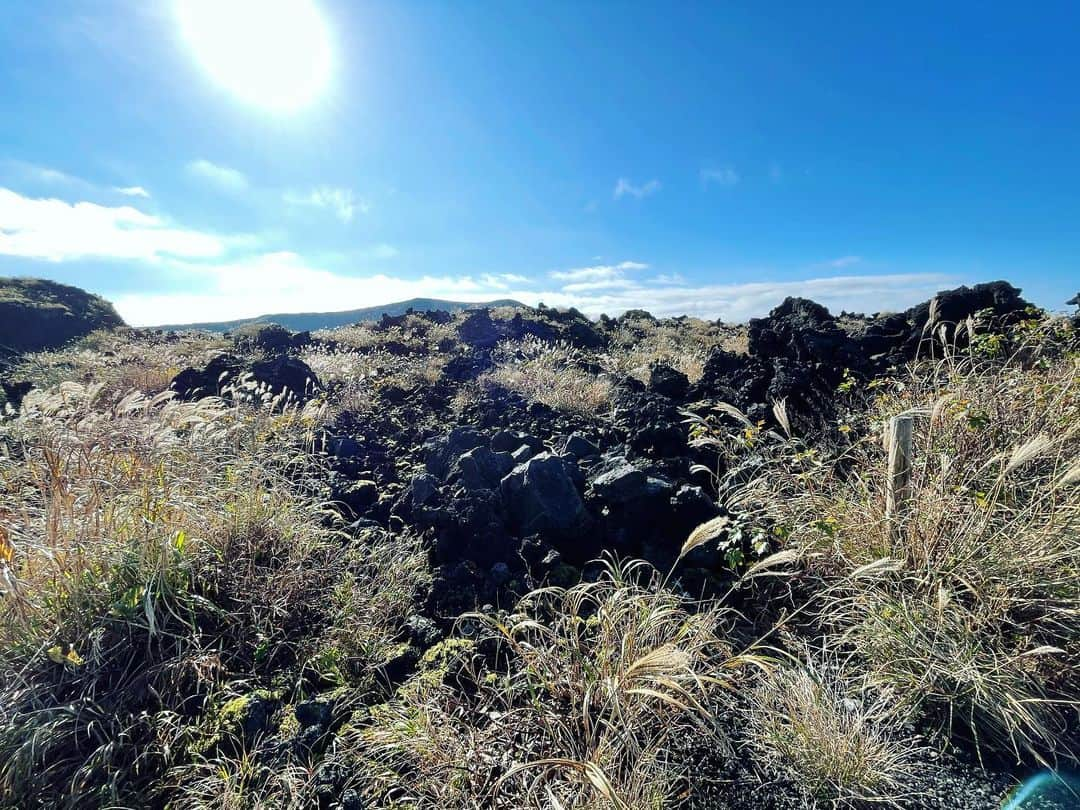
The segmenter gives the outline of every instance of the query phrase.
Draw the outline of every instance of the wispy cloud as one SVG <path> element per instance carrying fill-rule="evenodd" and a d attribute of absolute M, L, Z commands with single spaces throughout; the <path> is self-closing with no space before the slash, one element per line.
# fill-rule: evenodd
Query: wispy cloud
<path fill-rule="evenodd" d="M 517 274 L 509 273 L 504 273 L 500 274 L 484 274 L 479 279 L 481 284 L 496 290 L 504 291 L 510 289 L 512 285 L 516 285 L 520 286 L 529 284 L 528 278 Z"/>
<path fill-rule="evenodd" d="M 5 182 L 15 187 L 43 190 L 43 187 L 50 187 L 48 193 L 62 193 L 109 198 L 116 194 L 132 197 L 149 198 L 151 194 L 143 187 L 138 185 L 122 186 L 100 185 L 75 175 L 50 167 L 15 159 L 0 160 L 0 182 Z"/>
<path fill-rule="evenodd" d="M 150 198 L 150 194 L 146 189 L 141 186 L 131 186 L 129 187 L 114 187 L 113 191 L 126 196 L 140 198 Z"/>
<path fill-rule="evenodd" d="M 710 167 L 708 168 L 703 168 L 700 173 L 700 179 L 702 186 L 707 188 L 711 185 L 716 185 L 728 187 L 736 185 L 740 179 L 738 174 L 732 167 Z"/>
<path fill-rule="evenodd" d="M 648 265 L 643 263 L 631 261 L 624 261 L 618 264 L 608 265 L 597 265 L 561 271 L 554 271 L 549 274 L 552 279 L 571 283 L 590 282 L 600 282 L 621 279 L 626 271 L 631 271 L 647 269 Z"/>
<path fill-rule="evenodd" d="M 863 260 L 861 256 L 853 255 L 848 255 L 846 256 L 839 257 L 828 262 L 828 266 L 836 268 L 843 268 L 853 266 L 862 263 Z"/>
<path fill-rule="evenodd" d="M 774 161 L 770 163 L 768 171 L 769 181 L 775 184 L 781 183 L 784 177 L 784 172 L 782 166 Z"/>
<path fill-rule="evenodd" d="M 87 202 L 70 203 L 54 198 L 34 199 L 5 188 L 0 188 L 0 254 L 56 262 L 87 258 L 134 259 L 154 261 L 166 256 L 193 258 L 218 257 L 225 251 L 225 240 L 215 235 L 171 226 L 159 217 L 142 212 L 132 206 L 105 206 Z"/>
<path fill-rule="evenodd" d="M 286 204 L 296 207 L 306 207 L 327 210 L 342 222 L 347 223 L 351 222 L 357 213 L 367 213 L 370 209 L 370 203 L 357 197 L 351 189 L 326 186 L 319 186 L 305 192 L 287 191 L 283 194 L 283 199 Z"/>
<path fill-rule="evenodd" d="M 186 169 L 189 175 L 214 187 L 220 191 L 233 194 L 245 192 L 249 187 L 249 181 L 245 174 L 236 169 L 217 164 L 205 159 L 197 159 L 188 163 Z"/>
<path fill-rule="evenodd" d="M 650 180 L 640 185 L 636 185 L 627 178 L 621 176 L 616 183 L 613 193 L 614 198 L 619 199 L 626 196 L 630 196 L 639 199 L 649 196 L 657 192 L 661 189 L 661 184 L 659 180 L 655 179 Z"/>
<path fill-rule="evenodd" d="M 30 162 L 14 159 L 0 160 L 0 167 L 12 183 L 18 185 L 29 185 L 33 187 L 50 186 L 58 188 L 62 187 L 69 191 L 76 190 L 83 192 L 90 192 L 96 190 L 96 186 L 84 179 L 60 170 Z"/>

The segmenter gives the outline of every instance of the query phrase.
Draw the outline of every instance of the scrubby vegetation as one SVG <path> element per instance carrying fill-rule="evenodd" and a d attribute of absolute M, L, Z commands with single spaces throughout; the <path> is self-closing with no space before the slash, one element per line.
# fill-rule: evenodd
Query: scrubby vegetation
<path fill-rule="evenodd" d="M 1060 752 L 1080 701 L 1078 674 L 1080 630 L 1080 362 L 1074 353 L 1060 350 L 1065 324 L 1029 321 L 1008 349 L 994 336 L 982 336 L 962 352 L 941 344 L 942 359 L 914 364 L 909 372 L 881 386 L 848 444 L 822 453 L 793 442 L 777 442 L 776 455 L 737 496 L 785 538 L 785 548 L 799 553 L 803 583 L 811 593 L 807 606 L 827 645 L 858 659 L 866 682 L 891 694 L 896 707 L 911 717 L 932 718 L 946 735 L 963 735 L 981 752 L 1052 757 Z M 905 508 L 892 516 L 887 513 L 886 478 L 890 418 L 910 414 L 916 424 L 910 486 Z"/>
<path fill-rule="evenodd" d="M 888 317 L 836 319 L 812 302 L 790 301 L 745 328 L 638 313 L 592 323 L 573 311 L 510 309 L 399 315 L 311 335 L 260 325 L 228 335 L 101 330 L 57 351 L 24 354 L 7 368 L 0 426 L 0 807 L 426 808 L 996 807 L 1009 788 L 1039 767 L 1068 771 L 1080 749 L 1080 349 L 1076 321 L 1035 312 L 1007 284 L 942 294 L 935 304 Z"/>

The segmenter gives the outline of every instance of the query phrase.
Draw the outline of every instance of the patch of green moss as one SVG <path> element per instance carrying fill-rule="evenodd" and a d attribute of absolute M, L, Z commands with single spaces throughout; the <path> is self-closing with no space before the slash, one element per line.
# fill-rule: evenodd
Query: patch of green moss
<path fill-rule="evenodd" d="M 420 660 L 417 672 L 399 689 L 399 697 L 407 701 L 411 698 L 418 698 L 428 691 L 450 681 L 468 661 L 476 648 L 476 642 L 466 638 L 448 638 L 429 648 Z"/>
<path fill-rule="evenodd" d="M 236 746 L 243 741 L 249 741 L 268 726 L 280 697 L 280 693 L 260 689 L 231 699 L 209 713 L 197 727 L 193 739 L 188 746 L 189 753 L 196 756 L 207 756 L 224 746 Z"/>
<path fill-rule="evenodd" d="M 426 672 L 446 671 L 452 663 L 465 655 L 474 651 L 477 643 L 472 639 L 451 637 L 439 642 L 427 650 L 420 660 L 420 670 Z"/>
<path fill-rule="evenodd" d="M 279 724 L 278 729 L 279 736 L 285 740 L 290 740 L 296 737 L 301 731 L 301 725 L 295 714 L 294 706 L 284 706 L 282 712 L 282 718 Z"/>

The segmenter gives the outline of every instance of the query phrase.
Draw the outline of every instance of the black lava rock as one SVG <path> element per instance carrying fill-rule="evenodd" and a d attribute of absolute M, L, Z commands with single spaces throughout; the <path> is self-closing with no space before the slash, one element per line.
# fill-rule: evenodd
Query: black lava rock
<path fill-rule="evenodd" d="M 686 398 L 690 385 L 687 375 L 666 364 L 656 363 L 651 367 L 648 387 L 649 391 L 677 400 L 682 400 Z"/>

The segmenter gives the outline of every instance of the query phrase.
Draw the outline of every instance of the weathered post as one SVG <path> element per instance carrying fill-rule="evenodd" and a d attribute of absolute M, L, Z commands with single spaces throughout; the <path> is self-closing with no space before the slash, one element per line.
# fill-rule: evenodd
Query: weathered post
<path fill-rule="evenodd" d="M 903 526 L 907 510 L 907 503 L 910 493 L 910 481 L 912 469 L 912 454 L 914 418 L 911 414 L 902 414 L 891 419 L 889 427 L 888 444 L 888 466 L 886 486 L 886 516 L 891 540 L 895 543 L 902 539 Z"/>

